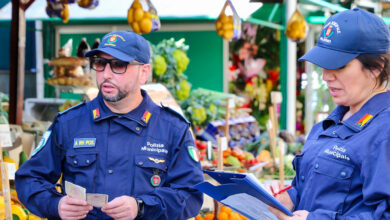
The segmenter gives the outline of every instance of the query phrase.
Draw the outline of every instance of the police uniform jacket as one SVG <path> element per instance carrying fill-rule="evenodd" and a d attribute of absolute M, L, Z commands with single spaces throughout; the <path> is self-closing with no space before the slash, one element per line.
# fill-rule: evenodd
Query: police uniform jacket
<path fill-rule="evenodd" d="M 297 155 L 293 162 L 296 172 L 296 176 L 293 181 L 293 186 L 288 192 L 295 205 L 295 210 L 309 210 L 308 220 L 369 220 L 390 219 L 390 107 L 390 91 L 373 96 L 358 112 L 343 122 L 342 117 L 349 109 L 344 106 L 339 106 L 322 122 L 314 126 L 308 137 L 301 155 Z"/>
<path fill-rule="evenodd" d="M 194 185 L 203 182 L 203 177 L 192 136 L 189 130 L 189 124 L 178 114 L 168 108 L 157 106 L 142 89 L 143 101 L 137 108 L 126 114 L 119 115 L 110 111 L 104 103 L 100 95 L 89 103 L 84 103 L 58 115 L 49 130 L 44 134 L 40 144 L 31 158 L 16 173 L 16 188 L 20 201 L 32 212 L 40 216 L 51 218 L 59 218 L 58 211 L 58 203 L 63 194 L 58 193 L 54 185 L 63 173 L 62 182 L 68 181 L 86 188 L 86 193 L 99 193 L 108 195 L 108 201 L 123 195 L 133 196 L 144 201 L 144 214 L 138 219 L 186 219 L 196 215 L 199 211 L 203 201 L 202 194 L 193 188 Z M 88 213 L 87 219 L 108 219 L 110 218 L 97 207 Z"/>

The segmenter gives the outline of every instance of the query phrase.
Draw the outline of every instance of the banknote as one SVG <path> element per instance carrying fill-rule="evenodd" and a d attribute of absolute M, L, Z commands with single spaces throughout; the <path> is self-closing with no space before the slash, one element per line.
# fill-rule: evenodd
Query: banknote
<path fill-rule="evenodd" d="M 86 200 L 86 189 L 83 187 L 67 181 L 65 181 L 65 190 L 67 195 L 73 198 L 77 198 L 79 199 Z"/>
<path fill-rule="evenodd" d="M 107 203 L 108 201 L 108 195 L 106 194 L 91 193 L 87 193 L 86 196 L 86 198 L 87 202 L 93 206 L 97 207 L 101 207 Z"/>

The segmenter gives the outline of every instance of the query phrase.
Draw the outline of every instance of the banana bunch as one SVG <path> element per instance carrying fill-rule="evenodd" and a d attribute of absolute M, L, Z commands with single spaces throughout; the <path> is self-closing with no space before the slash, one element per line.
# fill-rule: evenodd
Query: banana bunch
<path fill-rule="evenodd" d="M 305 39 L 306 37 L 308 26 L 304 18 L 298 10 L 296 10 L 293 14 L 288 22 L 285 34 L 286 34 L 287 37 L 294 41 L 295 41 L 299 42 Z"/>
<path fill-rule="evenodd" d="M 233 16 L 231 15 L 227 16 L 223 11 L 219 16 L 216 22 L 216 26 L 217 34 L 227 40 L 231 40 L 233 37 L 234 32 L 233 29 L 234 25 L 233 24 Z"/>
<path fill-rule="evenodd" d="M 152 30 L 153 25 L 152 18 L 153 14 L 149 11 L 144 11 L 142 5 L 139 0 L 134 0 L 133 4 L 131 6 L 128 11 L 127 20 L 128 22 L 131 26 L 134 32 L 138 33 L 139 34 L 146 33 L 150 33 Z"/>

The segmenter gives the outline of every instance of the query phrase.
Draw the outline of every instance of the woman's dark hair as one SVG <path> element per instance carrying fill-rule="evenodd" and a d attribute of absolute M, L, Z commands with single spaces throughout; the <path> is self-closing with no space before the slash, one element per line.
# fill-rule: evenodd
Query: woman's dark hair
<path fill-rule="evenodd" d="M 389 83 L 390 75 L 390 63 L 389 65 L 390 57 L 390 53 L 386 53 L 388 54 L 362 54 L 357 57 L 356 58 L 362 63 L 363 67 L 371 71 L 377 70 L 381 72 L 380 73 L 378 77 L 378 81 L 379 85 L 383 85 L 385 82 L 385 87 Z"/>

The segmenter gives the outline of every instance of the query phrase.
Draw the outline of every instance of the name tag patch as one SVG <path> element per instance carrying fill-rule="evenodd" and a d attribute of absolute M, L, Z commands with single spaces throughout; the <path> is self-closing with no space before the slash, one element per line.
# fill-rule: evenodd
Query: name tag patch
<path fill-rule="evenodd" d="M 96 138 L 76 138 L 75 137 L 74 142 L 73 148 L 82 148 L 95 147 L 96 142 Z"/>

